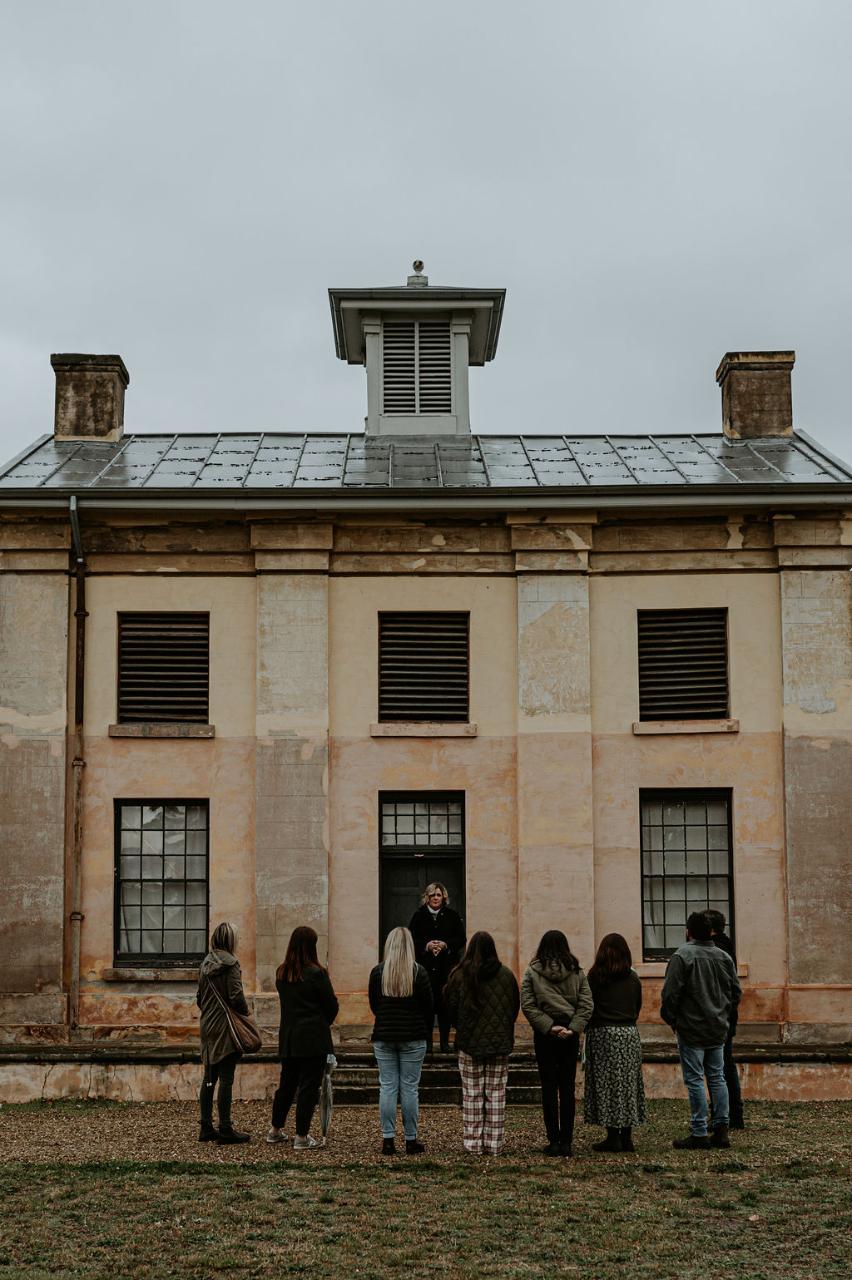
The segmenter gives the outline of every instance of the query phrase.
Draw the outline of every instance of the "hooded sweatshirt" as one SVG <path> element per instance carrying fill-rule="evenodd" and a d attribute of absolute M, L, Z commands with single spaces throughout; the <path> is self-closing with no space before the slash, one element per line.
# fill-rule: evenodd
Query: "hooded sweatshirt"
<path fill-rule="evenodd" d="M 579 1035 L 585 1027 L 593 1011 L 593 997 L 585 974 L 582 970 L 572 971 L 560 962 L 546 967 L 536 958 L 527 970 L 521 986 L 521 1009 L 536 1033 L 547 1036 L 554 1025 L 562 1025 Z"/>
<path fill-rule="evenodd" d="M 200 1027 L 201 1057 L 205 1066 L 213 1064 L 234 1053 L 241 1052 L 231 1035 L 225 1014 L 216 996 L 217 991 L 226 1004 L 243 1014 L 250 1012 L 244 996 L 239 963 L 234 955 L 226 951 L 216 950 L 207 954 L 200 967 L 198 988 L 196 1001 L 201 1011 Z"/>

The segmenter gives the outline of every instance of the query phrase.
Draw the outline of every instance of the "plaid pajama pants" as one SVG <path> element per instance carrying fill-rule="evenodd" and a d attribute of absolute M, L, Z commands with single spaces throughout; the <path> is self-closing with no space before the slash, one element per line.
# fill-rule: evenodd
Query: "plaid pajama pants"
<path fill-rule="evenodd" d="M 474 1154 L 500 1155 L 504 1144 L 506 1090 L 508 1075 L 508 1056 L 476 1058 L 459 1051 L 459 1065 L 463 1095 L 463 1144 L 466 1150 Z"/>

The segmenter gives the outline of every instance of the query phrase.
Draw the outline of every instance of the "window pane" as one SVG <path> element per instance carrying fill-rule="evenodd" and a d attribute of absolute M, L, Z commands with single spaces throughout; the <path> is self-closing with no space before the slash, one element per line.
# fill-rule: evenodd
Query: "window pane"
<path fill-rule="evenodd" d="M 164 954 L 182 954 L 184 951 L 184 933 L 182 929 L 180 930 L 166 930 L 163 935 L 163 950 Z"/>
<path fill-rule="evenodd" d="M 691 826 L 686 828 L 686 848 L 692 850 L 705 850 L 707 847 L 707 827 L 703 826 Z"/>
<path fill-rule="evenodd" d="M 120 805 L 121 819 L 121 827 L 124 829 L 139 829 L 142 824 L 142 811 L 141 806 L 135 805 Z"/>
<path fill-rule="evenodd" d="M 710 849 L 728 849 L 728 830 L 727 826 L 710 826 L 708 829 L 708 844 Z"/>
<path fill-rule="evenodd" d="M 142 834 L 142 855 L 149 854 L 158 856 L 162 854 L 163 848 L 163 836 L 161 832 L 157 831 L 144 831 Z"/>
<path fill-rule="evenodd" d="M 685 900 L 685 881 L 683 877 L 666 877 L 664 884 L 664 894 L 666 903 Z"/>
<path fill-rule="evenodd" d="M 728 887 L 727 877 L 710 876 L 708 886 L 709 896 L 714 899 L 727 900 Z"/>
<path fill-rule="evenodd" d="M 206 949 L 207 941 L 205 931 L 187 932 L 186 939 L 186 947 L 187 953 L 194 954 L 203 954 Z"/>
<path fill-rule="evenodd" d="M 138 854 L 140 851 L 140 842 L 141 832 L 135 831 L 122 831 L 120 837 L 120 845 L 121 851 L 125 853 Z"/>
<path fill-rule="evenodd" d="M 693 802 L 686 803 L 685 810 L 686 820 L 687 824 L 697 824 L 704 826 L 706 822 L 706 806 L 704 802 Z"/>
<path fill-rule="evenodd" d="M 164 883 L 163 890 L 163 900 L 165 904 L 170 905 L 183 904 L 185 900 L 186 888 L 185 884 L 182 879 L 179 883 L 170 882 Z"/>
<path fill-rule="evenodd" d="M 207 861 L 205 857 L 188 857 L 186 860 L 187 871 L 186 872 L 188 879 L 203 879 L 206 875 L 206 865 Z"/>
<path fill-rule="evenodd" d="M 206 904 L 206 883 L 198 881 L 190 881 L 185 885 L 186 893 L 186 899 L 187 904 Z"/>
<path fill-rule="evenodd" d="M 186 929 L 201 929 L 202 931 L 206 929 L 206 907 L 202 906 L 191 906 L 186 909 Z"/>
<path fill-rule="evenodd" d="M 183 906 L 164 906 L 163 911 L 163 923 L 165 929 L 183 929 L 184 925 L 184 910 Z"/>
<path fill-rule="evenodd" d="M 666 925 L 675 924 L 685 925 L 686 917 L 686 908 L 684 902 L 667 902 L 666 909 Z"/>
<path fill-rule="evenodd" d="M 143 882 L 141 886 L 141 901 L 146 904 L 160 904 L 162 901 L 162 884 L 159 880 Z"/>
<path fill-rule="evenodd" d="M 666 853 L 665 858 L 665 871 L 667 875 L 681 875 L 685 872 L 686 866 L 686 856 L 684 852 L 680 851 L 671 851 Z"/>
<path fill-rule="evenodd" d="M 685 849 L 685 831 L 683 826 L 665 827 L 664 838 L 664 846 L 667 851 L 672 849 L 681 850 Z"/>
<path fill-rule="evenodd" d="M 141 908 L 138 906 L 125 906 L 121 908 L 120 917 L 121 927 L 126 928 L 139 929 L 141 924 Z"/>
<path fill-rule="evenodd" d="M 142 879 L 153 879 L 162 880 L 163 862 L 162 858 L 154 857 L 142 857 Z"/>
<path fill-rule="evenodd" d="M 167 857 L 164 861 L 164 878 L 167 880 L 183 880 L 185 877 L 185 861 L 183 857 Z"/>
<path fill-rule="evenodd" d="M 710 850 L 708 857 L 708 868 L 711 874 L 726 874 L 728 871 L 728 852 L 726 848 L 723 850 Z"/>
<path fill-rule="evenodd" d="M 163 908 L 159 905 L 153 905 L 147 906 L 143 905 L 142 909 L 142 925 L 143 929 L 149 929 L 160 928 L 162 925 Z"/>
<path fill-rule="evenodd" d="M 676 803 L 668 802 L 663 805 L 663 822 L 666 826 L 675 824 L 682 825 L 684 820 L 684 807 L 683 803 Z"/>
<path fill-rule="evenodd" d="M 207 830 L 207 810 L 206 806 L 198 805 L 190 805 L 186 807 L 187 820 L 186 823 L 188 829 L 195 830 Z"/>
<path fill-rule="evenodd" d="M 134 954 L 139 953 L 141 946 L 141 934 L 137 931 L 125 931 L 123 928 L 120 933 L 120 940 L 119 945 L 120 951 L 129 954 Z"/>
<path fill-rule="evenodd" d="M 662 804 L 658 801 L 644 801 L 642 807 L 643 819 L 646 823 L 660 825 L 662 822 Z"/>
<path fill-rule="evenodd" d="M 707 802 L 707 819 L 708 823 L 713 824 L 718 823 L 727 825 L 728 817 L 728 806 L 726 801 L 722 800 L 711 800 Z"/>
<path fill-rule="evenodd" d="M 131 903 L 137 903 L 141 901 L 141 885 L 137 882 L 128 881 L 123 883 L 121 887 L 121 901 L 126 904 Z"/>
<path fill-rule="evenodd" d="M 689 851 L 687 855 L 686 869 L 688 875 L 697 875 L 706 874 L 707 870 L 707 854 L 703 851 Z"/>
<path fill-rule="evenodd" d="M 646 949 L 663 949 L 665 946 L 665 935 L 664 930 L 661 926 L 655 925 L 649 925 L 645 927 L 645 945 Z"/>
<path fill-rule="evenodd" d="M 207 836 L 206 831 L 188 831 L 186 839 L 186 850 L 187 854 L 205 854 L 207 849 Z"/>
<path fill-rule="evenodd" d="M 185 825 L 185 819 L 186 811 L 185 806 L 173 805 L 167 805 L 165 808 L 165 822 L 164 824 L 166 829 L 175 828 L 183 829 Z"/>
<path fill-rule="evenodd" d="M 166 831 L 164 837 L 164 850 L 167 855 L 172 854 L 183 855 L 185 848 L 185 835 L 182 827 L 180 831 Z"/>
<path fill-rule="evenodd" d="M 685 942 L 685 932 L 682 926 L 671 926 L 667 925 L 665 929 L 666 948 L 676 949 Z"/>
<path fill-rule="evenodd" d="M 705 876 L 694 876 L 687 879 L 687 897 L 690 907 L 690 911 L 699 910 L 706 906 L 708 897 L 707 892 L 707 881 Z"/>
<path fill-rule="evenodd" d="M 160 931 L 143 931 L 141 936 L 142 940 L 141 951 L 144 954 L 161 954 L 161 941 L 162 935 Z"/>
<path fill-rule="evenodd" d="M 162 828 L 163 824 L 163 808 L 160 804 L 156 806 L 143 806 L 143 817 L 142 824 L 145 829 Z"/>
<path fill-rule="evenodd" d="M 120 872 L 122 879 L 138 879 L 140 875 L 141 861 L 139 857 L 132 857 L 122 856 L 120 863 Z"/>

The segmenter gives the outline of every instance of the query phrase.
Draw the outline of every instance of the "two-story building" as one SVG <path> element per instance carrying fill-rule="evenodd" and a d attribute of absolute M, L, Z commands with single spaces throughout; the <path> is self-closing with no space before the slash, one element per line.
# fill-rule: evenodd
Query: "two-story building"
<path fill-rule="evenodd" d="M 144 435 L 123 433 L 127 371 L 119 356 L 55 355 L 55 428 L 0 472 L 0 865 L 6 890 L 0 899 L 0 1035 L 7 1042 L 190 1043 L 196 1035 L 195 975 L 211 926 L 225 917 L 239 925 L 244 979 L 270 1035 L 278 1017 L 273 975 L 295 924 L 318 929 L 340 997 L 343 1040 L 365 1035 L 367 976 L 390 926 L 407 922 L 428 879 L 445 881 L 470 930 L 489 928 L 504 958 L 520 974 L 544 929 L 560 926 L 587 967 L 604 932 L 624 934 L 646 988 L 645 1035 L 668 1037 L 657 1018 L 659 982 L 690 911 L 713 905 L 731 920 L 744 990 L 740 1039 L 822 1046 L 850 1039 L 852 960 L 848 928 L 852 803 L 852 471 L 792 425 L 792 352 L 727 353 L 719 366 L 722 424 L 689 422 L 678 435 L 572 434 L 570 423 L 519 422 L 516 436 L 472 434 L 467 372 L 495 358 L 505 292 L 430 286 L 418 263 L 404 287 L 329 291 L 337 356 L 367 368 L 366 430 L 319 436 L 306 421 L 287 433 L 259 433 L 243 422 L 221 436 L 147 421 Z"/>

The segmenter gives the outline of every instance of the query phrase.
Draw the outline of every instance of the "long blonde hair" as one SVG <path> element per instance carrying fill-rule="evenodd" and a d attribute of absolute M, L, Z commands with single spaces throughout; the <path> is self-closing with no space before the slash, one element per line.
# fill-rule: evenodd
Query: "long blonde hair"
<path fill-rule="evenodd" d="M 415 955 L 412 935 L 406 927 L 396 927 L 388 934 L 385 945 L 381 989 L 383 995 L 394 997 L 411 997 L 414 989 Z"/>

